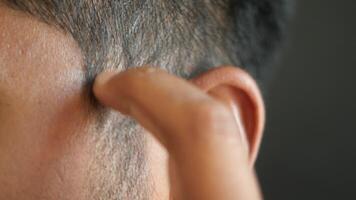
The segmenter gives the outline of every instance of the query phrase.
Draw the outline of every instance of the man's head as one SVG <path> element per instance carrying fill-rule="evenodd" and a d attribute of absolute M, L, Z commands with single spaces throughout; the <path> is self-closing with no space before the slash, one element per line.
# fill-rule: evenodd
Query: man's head
<path fill-rule="evenodd" d="M 95 76 L 106 69 L 124 70 L 133 66 L 152 65 L 166 69 L 172 73 L 184 77 L 191 77 L 201 73 L 214 66 L 225 64 L 238 65 L 243 67 L 258 78 L 274 56 L 283 33 L 287 12 L 287 4 L 285 0 L 274 1 L 270 0 L 179 1 L 103 0 L 49 0 L 45 1 L 23 0 L 1 0 L 0 8 L 0 145 L 0 197 L 6 199 L 54 198 L 61 199 L 143 199 L 163 191 L 158 187 L 166 183 L 158 178 L 161 174 L 156 172 L 165 157 L 160 148 L 151 144 L 138 126 L 130 119 L 119 114 L 109 112 L 96 106 L 91 100 L 90 86 Z"/>

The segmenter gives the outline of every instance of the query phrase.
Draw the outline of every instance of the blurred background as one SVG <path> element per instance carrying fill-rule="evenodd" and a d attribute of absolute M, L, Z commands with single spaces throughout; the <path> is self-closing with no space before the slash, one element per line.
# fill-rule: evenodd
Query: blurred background
<path fill-rule="evenodd" d="M 276 74 L 270 82 L 267 97 L 268 121 L 264 138 L 256 168 L 260 179 L 266 200 L 356 199 L 356 54 L 356 1 L 350 0 L 297 0 L 297 6 L 294 18 L 290 28 L 289 44 L 284 52 L 284 56 L 276 68 Z"/>

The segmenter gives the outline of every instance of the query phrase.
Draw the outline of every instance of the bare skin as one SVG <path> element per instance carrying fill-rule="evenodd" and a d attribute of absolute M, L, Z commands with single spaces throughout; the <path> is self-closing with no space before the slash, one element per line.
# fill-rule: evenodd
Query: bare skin
<path fill-rule="evenodd" d="M 190 83 L 162 71 L 151 68 L 141 68 L 129 70 L 119 74 L 112 72 L 105 72 L 97 78 L 94 90 L 97 97 L 103 104 L 135 118 L 144 127 L 165 147 L 169 154 L 171 189 L 173 199 L 197 199 L 214 200 L 219 199 L 230 200 L 244 199 L 254 200 L 261 199 L 261 197 L 254 173 L 250 166 L 248 153 L 244 147 L 244 141 L 236 135 L 244 134 L 236 118 L 223 100 L 216 98 L 200 89 L 194 85 L 205 87 L 196 80 Z"/>

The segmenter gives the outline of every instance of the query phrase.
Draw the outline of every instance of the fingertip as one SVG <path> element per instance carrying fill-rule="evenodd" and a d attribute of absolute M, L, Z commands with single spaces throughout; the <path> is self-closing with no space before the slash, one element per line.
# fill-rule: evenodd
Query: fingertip
<path fill-rule="evenodd" d="M 117 74 L 117 72 L 111 71 L 107 71 L 100 73 L 95 79 L 93 87 L 93 91 L 96 98 L 101 102 L 103 102 L 107 97 L 108 92 L 107 91 L 109 84 L 108 84 Z"/>

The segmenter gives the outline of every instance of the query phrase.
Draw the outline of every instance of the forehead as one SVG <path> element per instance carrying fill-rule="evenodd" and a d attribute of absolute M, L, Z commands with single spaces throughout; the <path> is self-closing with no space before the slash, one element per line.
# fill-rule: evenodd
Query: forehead
<path fill-rule="evenodd" d="M 10 9 L 0 4 L 0 91 L 9 90 L 13 92 L 25 93 L 30 90 L 32 94 L 41 89 L 53 90 L 62 87 L 71 88 L 64 84 L 68 84 L 72 83 L 76 85 L 83 80 L 83 76 L 81 52 L 71 37 L 63 32 L 37 20 L 24 13 Z"/>

